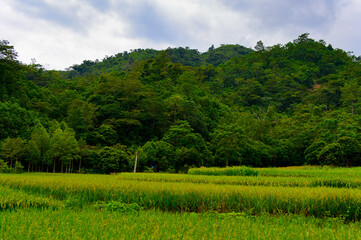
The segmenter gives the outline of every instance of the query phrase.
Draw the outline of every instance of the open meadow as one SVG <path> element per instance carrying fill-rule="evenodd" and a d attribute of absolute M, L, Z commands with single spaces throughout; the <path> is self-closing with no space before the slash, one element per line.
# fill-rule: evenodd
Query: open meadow
<path fill-rule="evenodd" d="M 0 174 L 0 239 L 361 239 L 361 168 L 334 168 L 296 167 L 292 168 L 247 169 L 238 168 L 220 169 L 192 169 L 186 174 L 123 173 L 116 175 L 54 174 L 43 173 Z"/>

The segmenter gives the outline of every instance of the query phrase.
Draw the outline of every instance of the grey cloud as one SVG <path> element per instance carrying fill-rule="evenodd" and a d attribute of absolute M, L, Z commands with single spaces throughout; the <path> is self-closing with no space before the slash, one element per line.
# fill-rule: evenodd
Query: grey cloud
<path fill-rule="evenodd" d="M 72 9 L 62 10 L 50 5 L 45 2 L 41 0 L 35 0 L 21 1 L 15 1 L 17 11 L 19 11 L 26 15 L 27 15 L 31 18 L 35 18 L 40 19 L 51 22 L 58 25 L 76 30 L 80 30 L 84 28 L 84 23 L 77 17 L 76 13 L 76 9 Z"/>
<path fill-rule="evenodd" d="M 134 37 L 148 39 L 155 42 L 157 41 L 164 42 L 171 42 L 176 43 L 181 37 L 181 32 L 174 23 L 169 20 L 166 15 L 162 12 L 155 6 L 145 2 L 136 6 L 126 7 L 129 10 L 123 12 L 123 18 L 127 20 L 129 25 L 128 33 L 130 37 Z"/>
<path fill-rule="evenodd" d="M 254 17 L 254 27 L 268 31 L 273 31 L 276 29 L 280 29 L 289 27 L 293 27 L 306 29 L 323 31 L 330 27 L 335 19 L 335 10 L 338 0 L 273 0 L 253 1 L 245 0 L 241 1 L 233 0 L 228 1 L 222 0 L 220 1 L 234 11 L 245 12 Z"/>

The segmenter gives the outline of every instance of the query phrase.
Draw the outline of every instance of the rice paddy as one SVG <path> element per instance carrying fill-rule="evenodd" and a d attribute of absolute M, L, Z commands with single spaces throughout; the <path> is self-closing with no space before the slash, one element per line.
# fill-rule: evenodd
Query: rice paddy
<path fill-rule="evenodd" d="M 201 175 L 185 174 L 123 173 L 116 175 L 48 174 L 43 173 L 21 174 L 0 174 L 0 181 L 0 239 L 135 239 L 226 239 L 361 239 L 361 168 L 343 169 L 331 169 L 304 167 L 299 168 L 250 169 L 256 175 L 226 176 L 220 173 L 208 175 L 203 173 Z M 20 232 L 15 229 L 22 229 L 23 237 L 19 237 Z M 203 172 L 208 169 L 198 169 Z"/>

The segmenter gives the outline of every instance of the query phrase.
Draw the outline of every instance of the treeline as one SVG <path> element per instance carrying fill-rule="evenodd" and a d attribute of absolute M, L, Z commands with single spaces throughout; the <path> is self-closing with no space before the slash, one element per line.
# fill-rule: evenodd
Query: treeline
<path fill-rule="evenodd" d="M 238 57 L 252 52 L 253 50 L 237 44 L 232 45 L 228 44 L 226 45 L 222 45 L 218 48 L 216 48 L 212 45 L 207 52 L 201 53 L 196 49 L 190 49 L 189 47 L 169 48 L 163 51 L 159 51 L 152 49 L 134 49 L 129 52 L 125 51 L 123 53 L 119 53 L 113 56 L 107 56 L 101 61 L 97 60 L 93 61 L 86 60 L 81 64 L 72 66 L 71 69 L 75 71 L 69 71 L 69 77 L 80 76 L 85 76 L 91 74 L 99 74 L 107 72 L 117 72 L 127 70 L 133 67 L 138 61 L 155 58 L 161 54 L 166 54 L 170 61 L 174 63 L 179 63 L 185 66 L 199 67 L 203 65 L 211 64 L 217 66 L 235 57 Z"/>
<path fill-rule="evenodd" d="M 253 50 L 237 45 L 223 45 L 218 48 L 211 47 L 205 54 L 189 48 L 168 49 L 164 51 L 138 49 L 108 57 L 100 61 L 86 61 L 65 71 L 48 71 L 36 64 L 24 65 L 17 61 L 15 49 L 6 41 L 1 41 L 0 83 L 0 134 L 2 166 L 14 169 L 21 166 L 30 171 L 81 172 L 107 173 L 132 170 L 136 153 L 138 157 L 138 171 L 162 171 L 175 172 L 186 171 L 191 166 L 232 166 L 243 165 L 259 167 L 299 165 L 310 164 L 346 166 L 361 166 L 361 120 L 360 116 L 361 78 L 360 58 L 339 49 L 335 49 L 323 40 L 315 41 L 304 33 L 292 42 L 265 47 L 260 40 Z"/>

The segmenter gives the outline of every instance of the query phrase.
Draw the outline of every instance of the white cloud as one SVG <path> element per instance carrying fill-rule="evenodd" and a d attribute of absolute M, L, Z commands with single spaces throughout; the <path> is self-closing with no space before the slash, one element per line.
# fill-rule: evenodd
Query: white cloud
<path fill-rule="evenodd" d="M 42 18 L 34 18 L 30 15 L 16 11 L 15 6 L 10 4 L 4 4 L 0 11 L 1 16 L 0 21 L 6 24 L 0 24 L 0 29 L 8 40 L 14 45 L 19 54 L 19 59 L 28 64 L 32 58 L 36 59 L 39 64 L 47 65 L 51 69 L 63 69 L 76 63 L 80 63 L 86 59 L 90 59 L 94 60 L 98 58 L 102 59 L 105 55 L 109 55 L 132 48 L 135 45 L 141 45 L 141 41 L 134 39 L 128 39 L 124 33 L 126 24 L 117 17 L 112 14 L 105 14 L 97 11 L 90 6 L 73 0 L 68 2 L 70 7 L 77 7 L 76 13 L 74 18 L 84 23 L 81 24 L 87 26 L 84 28 L 74 29 L 52 21 L 48 21 Z M 64 3 L 60 4 L 49 1 L 49 6 L 58 8 L 65 11 L 68 9 Z"/>
<path fill-rule="evenodd" d="M 205 51 L 213 44 L 218 45 L 224 43 L 235 43 L 249 47 L 253 47 L 258 40 L 262 40 L 267 46 L 291 41 L 301 34 L 307 32 L 311 33 L 311 37 L 317 39 L 323 39 L 337 47 L 352 51 L 360 55 L 361 49 L 359 45 L 361 34 L 358 30 L 361 19 L 361 3 L 357 0 L 307 0 L 303 1 L 295 0 L 261 0 L 257 1 L 249 0 L 210 0 L 206 2 L 199 0 L 85 0 L 0 0 L 0 31 L 5 39 L 9 40 L 19 53 L 19 60 L 29 63 L 31 58 L 36 58 L 40 64 L 49 64 L 48 68 L 63 69 L 87 59 L 92 60 L 101 59 L 106 55 L 111 55 L 131 49 L 142 48 L 150 48 L 163 49 L 169 47 L 187 46 Z"/>
<path fill-rule="evenodd" d="M 359 30 L 361 26 L 361 2 L 358 0 L 346 0 L 340 2 L 337 7 L 338 9 L 336 17 L 336 21 L 333 27 L 329 33 L 325 37 L 326 41 L 332 41 L 334 47 L 340 48 L 346 51 L 353 51 L 356 56 L 361 55 L 361 33 Z"/>

